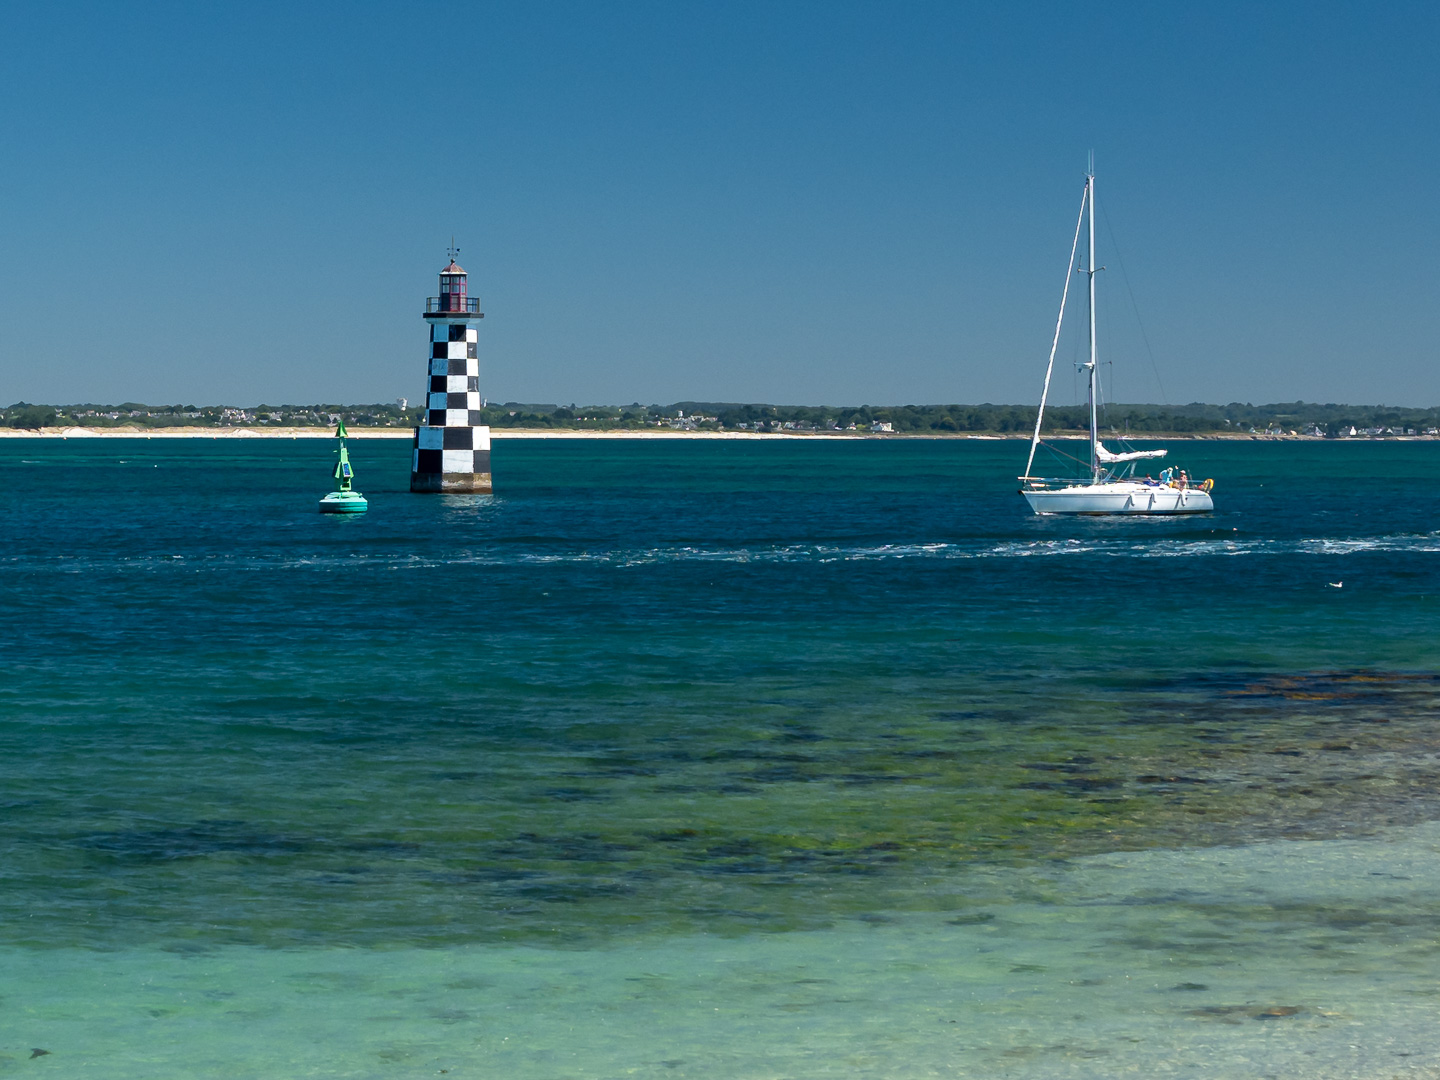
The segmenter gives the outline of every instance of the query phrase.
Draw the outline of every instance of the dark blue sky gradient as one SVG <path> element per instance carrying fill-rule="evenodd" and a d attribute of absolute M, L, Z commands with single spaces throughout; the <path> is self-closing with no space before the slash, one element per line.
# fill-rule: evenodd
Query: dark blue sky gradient
<path fill-rule="evenodd" d="M 235 403 L 419 399 L 424 386 L 425 332 L 419 316 L 453 232 L 484 305 L 482 387 L 492 400 L 618 402 L 690 399 L 849 403 L 1035 400 L 1088 151 L 1095 148 L 1102 210 L 1102 338 L 1119 400 L 1305 400 L 1440 404 L 1436 181 L 1440 7 L 1430 4 L 484 4 L 10 5 L 0 13 L 0 400 Z M 1056 381 L 1061 401 L 1073 394 L 1068 337 Z M 1132 288 L 1155 359 L 1152 366 L 1129 295 Z"/>

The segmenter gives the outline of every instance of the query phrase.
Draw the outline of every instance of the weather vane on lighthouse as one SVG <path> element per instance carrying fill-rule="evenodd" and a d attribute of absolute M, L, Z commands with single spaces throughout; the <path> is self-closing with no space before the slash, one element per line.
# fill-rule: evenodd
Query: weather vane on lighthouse
<path fill-rule="evenodd" d="M 427 298 L 424 319 L 429 327 L 430 349 L 426 411 L 413 440 L 411 487 L 413 492 L 488 493 L 492 490 L 490 458 L 490 429 L 481 422 L 481 399 L 478 382 L 478 335 L 475 323 L 483 317 L 478 298 L 468 295 L 468 274 L 456 261 L 459 251 L 452 236 L 448 265 L 439 273 L 439 296 Z"/>

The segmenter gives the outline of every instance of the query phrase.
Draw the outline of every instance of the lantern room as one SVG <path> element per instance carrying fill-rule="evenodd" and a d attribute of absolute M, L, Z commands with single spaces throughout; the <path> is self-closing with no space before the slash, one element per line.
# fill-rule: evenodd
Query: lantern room
<path fill-rule="evenodd" d="M 452 258 L 449 264 L 439 274 L 440 302 L 440 311 L 445 312 L 467 312 L 467 273 Z"/>

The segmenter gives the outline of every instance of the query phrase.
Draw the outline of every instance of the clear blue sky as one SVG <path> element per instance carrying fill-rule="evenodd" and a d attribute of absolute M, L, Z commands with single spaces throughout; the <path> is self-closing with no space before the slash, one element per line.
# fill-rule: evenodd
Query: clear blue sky
<path fill-rule="evenodd" d="M 0 15 L 0 400 L 281 403 L 418 399 L 424 387 L 425 329 L 419 316 L 453 233 L 484 306 L 482 388 L 492 400 L 629 403 L 700 399 L 806 403 L 1031 402 L 1037 397 L 1088 150 L 1095 148 L 1102 209 L 1102 336 L 1119 400 L 1440 403 L 1440 208 L 1440 4 L 1039 4 L 882 3 L 42 4 L 15 0 Z M 1068 366 L 1058 377 L 1062 401 L 1073 393 Z M 1156 363 L 1138 332 L 1132 290 Z"/>

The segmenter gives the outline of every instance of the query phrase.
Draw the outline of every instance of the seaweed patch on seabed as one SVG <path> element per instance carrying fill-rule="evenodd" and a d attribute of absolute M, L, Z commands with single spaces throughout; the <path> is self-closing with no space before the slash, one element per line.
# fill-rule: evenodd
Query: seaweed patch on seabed
<path fill-rule="evenodd" d="M 1185 830 L 1202 832 L 1210 843 L 1272 836 L 1313 837 L 1362 834 L 1440 817 L 1440 677 L 1430 673 L 1327 670 L 1287 674 L 1213 673 L 1186 677 L 1148 688 L 1153 699 L 1129 710 L 1131 723 L 1167 726 L 1176 734 L 1174 752 L 1154 757 L 1151 769 L 1135 758 L 1135 783 L 1198 816 L 1214 817 Z"/>
<path fill-rule="evenodd" d="M 1370 670 L 1346 671 L 1330 670 L 1298 673 L 1258 675 L 1252 672 L 1212 672 L 1189 675 L 1167 681 L 1161 688 L 1185 694 L 1208 695 L 1211 699 L 1259 704 L 1281 702 L 1301 707 L 1306 702 L 1327 702 L 1362 710 L 1368 707 L 1383 711 L 1406 707 L 1430 710 L 1440 709 L 1440 674 L 1412 672 L 1390 672 Z"/>
<path fill-rule="evenodd" d="M 118 861 L 138 863 L 159 862 L 199 858 L 219 854 L 233 854 L 251 857 L 290 856 L 304 851 L 315 845 L 305 839 L 268 833 L 238 821 L 202 821 L 188 826 L 88 833 L 75 838 L 77 846 Z"/>

